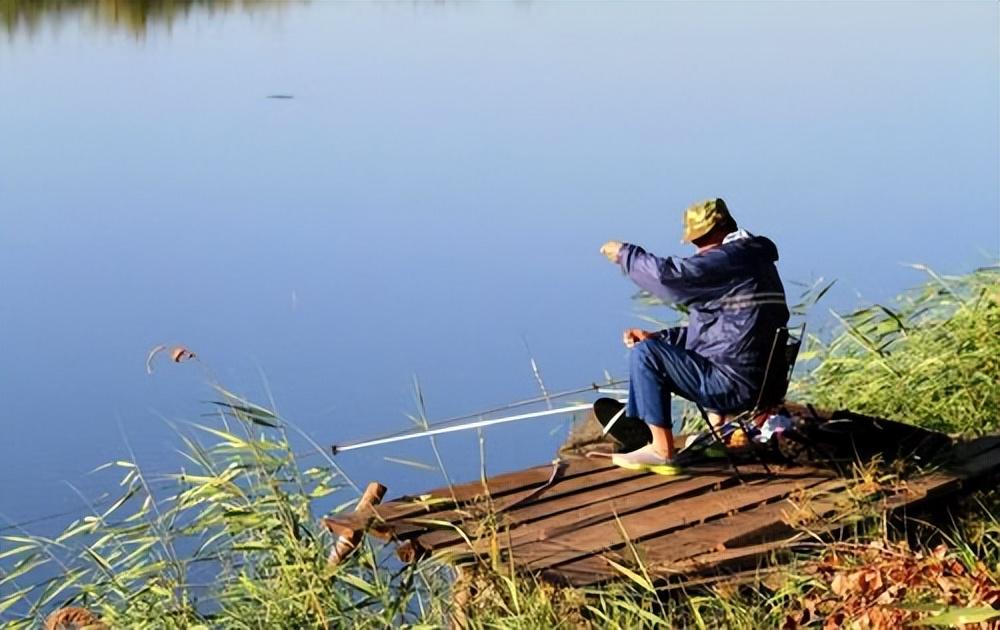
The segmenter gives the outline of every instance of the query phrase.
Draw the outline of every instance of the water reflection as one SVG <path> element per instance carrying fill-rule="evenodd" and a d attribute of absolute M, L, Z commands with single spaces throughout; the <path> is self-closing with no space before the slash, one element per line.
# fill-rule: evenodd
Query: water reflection
<path fill-rule="evenodd" d="M 214 14 L 238 10 L 249 12 L 265 10 L 272 11 L 281 11 L 293 6 L 304 4 L 309 0 L 55 0 L 0 0 L 0 21 L 7 36 L 11 38 L 22 33 L 32 36 L 47 24 L 57 25 L 83 19 L 94 25 L 113 31 L 124 31 L 139 39 L 144 38 L 150 28 L 163 27 L 169 30 L 178 19 L 184 20 L 194 12 Z"/>

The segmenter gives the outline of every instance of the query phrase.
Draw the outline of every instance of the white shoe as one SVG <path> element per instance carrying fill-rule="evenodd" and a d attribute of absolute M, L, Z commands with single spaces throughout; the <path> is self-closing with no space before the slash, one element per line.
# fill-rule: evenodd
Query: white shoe
<path fill-rule="evenodd" d="M 651 443 L 641 448 L 627 453 L 617 453 L 612 455 L 612 463 L 620 467 L 630 470 L 645 470 L 659 474 L 672 475 L 680 473 L 680 468 L 674 464 L 672 460 L 658 454 Z"/>

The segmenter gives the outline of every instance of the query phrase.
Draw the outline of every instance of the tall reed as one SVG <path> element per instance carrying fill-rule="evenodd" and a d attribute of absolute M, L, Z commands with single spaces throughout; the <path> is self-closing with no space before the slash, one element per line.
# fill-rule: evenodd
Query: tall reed
<path fill-rule="evenodd" d="M 269 411 L 221 389 L 219 426 L 193 425 L 194 436 L 178 433 L 185 446 L 183 471 L 152 480 L 134 462 L 118 461 L 109 467 L 121 471 L 121 497 L 106 508 L 75 521 L 55 538 L 27 535 L 5 536 L 0 560 L 10 567 L 0 572 L 0 611 L 5 628 L 34 628 L 54 606 L 77 605 L 97 613 L 112 628 L 186 628 L 207 627 L 246 628 L 384 627 L 401 624 L 414 616 L 441 580 L 430 571 L 417 575 L 413 567 L 387 566 L 375 548 L 365 545 L 345 563 L 332 569 L 326 562 L 331 546 L 330 535 L 320 526 L 316 503 L 346 485 L 335 470 L 324 466 L 305 468 L 297 462 L 280 419 Z M 334 510 L 350 507 L 350 501 Z"/>
<path fill-rule="evenodd" d="M 1000 428 L 1000 267 L 987 267 L 963 276 L 942 276 L 923 266 L 915 266 L 930 277 L 924 285 L 901 296 L 893 306 L 872 305 L 845 315 L 832 314 L 841 323 L 841 331 L 827 344 L 814 338 L 802 358 L 817 366 L 795 384 L 794 395 L 828 408 L 848 408 L 944 431 L 980 435 Z"/>

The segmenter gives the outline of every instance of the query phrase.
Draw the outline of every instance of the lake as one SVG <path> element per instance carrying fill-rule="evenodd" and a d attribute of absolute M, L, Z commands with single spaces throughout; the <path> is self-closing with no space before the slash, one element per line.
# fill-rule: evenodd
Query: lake
<path fill-rule="evenodd" d="M 839 281 L 811 318 L 820 327 L 828 310 L 887 300 L 925 277 L 901 263 L 924 263 L 945 274 L 995 262 L 1000 247 L 1000 54 L 996 3 L 349 3 L 179 2 L 162 11 L 124 2 L 20 3 L 0 0 L 0 335 L 0 485 L 0 524 L 83 507 L 82 499 L 115 490 L 111 477 L 86 473 L 104 462 L 134 457 L 153 476 L 182 466 L 174 427 L 211 420 L 212 381 L 270 406 L 323 446 L 409 427 L 417 377 L 431 421 L 539 394 L 532 356 L 549 391 L 568 389 L 627 372 L 621 329 L 642 324 L 630 284 L 597 253 L 608 238 L 636 242 L 662 254 L 680 254 L 681 211 L 692 201 L 723 195 L 741 226 L 777 241 L 786 288 L 822 277 Z M 441 474 L 385 460 L 384 456 L 434 463 L 430 445 L 423 440 L 341 454 L 337 460 L 358 483 L 380 480 L 395 494 L 441 484 Z M 490 473 L 549 461 L 566 433 L 566 417 L 486 429 L 484 451 Z M 480 464 L 478 435 L 469 431 L 438 439 L 452 478 L 475 478 Z M 199 359 L 173 365 L 161 353 L 147 375 L 146 354 L 157 344 L 184 345 Z"/>

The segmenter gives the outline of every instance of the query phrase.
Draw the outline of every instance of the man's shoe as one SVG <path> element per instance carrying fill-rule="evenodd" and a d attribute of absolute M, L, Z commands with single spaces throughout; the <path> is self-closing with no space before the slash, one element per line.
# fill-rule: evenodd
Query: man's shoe
<path fill-rule="evenodd" d="M 681 470 L 673 461 L 658 454 L 651 443 L 641 448 L 627 453 L 617 453 L 612 455 L 612 463 L 620 467 L 630 470 L 643 470 L 665 475 L 673 475 L 680 474 Z"/>

